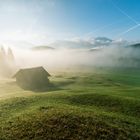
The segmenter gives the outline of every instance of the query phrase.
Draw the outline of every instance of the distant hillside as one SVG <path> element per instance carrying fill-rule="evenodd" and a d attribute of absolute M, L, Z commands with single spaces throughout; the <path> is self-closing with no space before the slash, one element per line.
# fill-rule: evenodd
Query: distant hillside
<path fill-rule="evenodd" d="M 105 37 L 97 37 L 95 38 L 84 39 L 80 38 L 71 40 L 58 40 L 52 43 L 51 46 L 55 47 L 57 46 L 59 48 L 76 48 L 76 49 L 80 48 L 80 49 L 82 48 L 91 49 L 95 47 L 109 46 L 110 45 L 113 43 L 113 40 L 110 39 Z"/>
<path fill-rule="evenodd" d="M 140 48 L 140 43 L 135 43 L 137 44 L 133 44 L 128 47 L 139 48 Z"/>
<path fill-rule="evenodd" d="M 49 46 L 35 46 L 37 47 L 34 47 L 31 49 L 36 51 L 39 50 L 54 50 L 54 48 Z"/>

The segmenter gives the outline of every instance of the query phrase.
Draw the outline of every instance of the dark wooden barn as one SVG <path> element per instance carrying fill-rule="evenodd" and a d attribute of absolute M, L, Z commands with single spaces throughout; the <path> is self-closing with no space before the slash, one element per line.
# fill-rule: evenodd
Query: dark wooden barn
<path fill-rule="evenodd" d="M 32 68 L 21 69 L 12 77 L 16 78 L 16 81 L 18 85 L 24 89 L 38 89 L 45 88 L 48 84 L 49 86 L 49 81 L 48 77 L 51 75 L 42 67 L 36 67 Z"/>

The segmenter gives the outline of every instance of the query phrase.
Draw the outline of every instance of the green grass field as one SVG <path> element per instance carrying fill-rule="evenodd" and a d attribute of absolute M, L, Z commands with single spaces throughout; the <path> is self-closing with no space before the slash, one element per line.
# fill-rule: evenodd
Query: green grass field
<path fill-rule="evenodd" d="M 50 72 L 52 76 L 50 80 L 53 85 L 52 87 L 49 87 L 47 91 L 27 91 L 22 89 L 18 87 L 14 79 L 0 79 L 0 84 L 0 139 L 5 140 L 19 140 L 23 139 L 48 140 L 87 140 L 98 140 L 102 139 L 109 140 L 139 140 L 140 138 L 140 70 L 131 68 L 125 69 L 111 69 L 107 68 L 103 69 L 99 69 L 81 70 L 76 70 L 74 71 L 68 70 L 56 72 Z"/>

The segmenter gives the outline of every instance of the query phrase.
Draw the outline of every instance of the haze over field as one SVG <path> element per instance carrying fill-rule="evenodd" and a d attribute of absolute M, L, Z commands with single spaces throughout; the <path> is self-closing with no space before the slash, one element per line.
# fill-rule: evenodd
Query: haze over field
<path fill-rule="evenodd" d="M 9 53 L 9 51 L 3 47 L 1 50 L 1 75 L 10 75 L 12 76 L 18 69 L 28 67 L 44 66 L 45 68 L 53 70 L 59 69 L 79 67 L 83 66 L 84 67 L 117 67 L 136 67 L 136 68 L 140 67 L 140 44 L 133 44 L 129 42 L 121 40 L 117 41 L 112 40 L 104 37 L 98 37 L 98 38 L 87 40 L 79 40 L 59 41 L 49 44 L 51 46 L 35 46 L 28 48 L 23 48 L 13 47 L 12 52 L 13 50 L 12 55 L 13 58 L 9 59 L 9 56 L 5 53 Z M 9 73 L 10 74 L 5 74 L 5 73 Z"/>
<path fill-rule="evenodd" d="M 82 49 L 72 49 L 68 48 L 62 49 L 54 49 L 50 50 L 50 49 L 43 50 L 39 50 L 31 51 L 33 50 L 27 51 L 22 51 L 17 53 L 17 63 L 20 63 L 21 58 L 25 64 L 26 65 L 30 64 L 31 65 L 41 65 L 51 67 L 58 67 L 60 68 L 61 66 L 68 67 L 84 65 L 91 66 L 116 66 L 136 67 L 140 66 L 139 63 L 140 58 L 139 54 L 140 52 L 140 48 L 134 48 L 133 46 L 131 47 L 112 47 L 102 48 Z M 21 64 L 22 66 L 23 64 L 23 63 Z M 26 57 L 25 55 L 26 53 Z"/>

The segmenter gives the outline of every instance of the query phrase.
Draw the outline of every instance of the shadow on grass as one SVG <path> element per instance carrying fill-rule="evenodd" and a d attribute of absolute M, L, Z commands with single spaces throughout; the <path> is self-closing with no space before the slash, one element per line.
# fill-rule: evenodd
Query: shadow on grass
<path fill-rule="evenodd" d="M 100 108 L 104 109 L 108 111 L 115 112 L 119 112 L 124 114 L 127 115 L 140 117 L 140 103 L 139 101 L 130 99 L 117 97 L 116 96 L 96 94 L 89 93 L 91 94 L 87 94 L 77 95 L 73 96 L 65 100 L 67 100 L 72 104 L 76 105 L 91 106 L 96 106 Z"/>
<path fill-rule="evenodd" d="M 61 88 L 56 85 L 52 83 L 46 83 L 45 85 L 45 83 L 42 85 L 28 85 L 20 84 L 15 81 L 11 82 L 8 82 L 7 85 L 17 86 L 24 90 L 29 90 L 35 92 L 43 92 L 52 91 L 61 90 Z"/>
<path fill-rule="evenodd" d="M 61 88 L 57 86 L 52 83 L 48 83 L 41 85 L 35 85 L 25 86 L 17 83 L 17 85 L 21 88 L 25 90 L 30 90 L 34 92 L 41 92 L 54 91 L 61 90 Z"/>
<path fill-rule="evenodd" d="M 43 92 L 52 91 L 63 90 L 65 86 L 67 86 L 74 83 L 74 81 L 60 81 L 56 82 L 52 82 L 54 83 L 50 82 L 43 85 L 36 86 L 32 86 L 34 87 L 29 89 L 28 87 L 28 91 L 29 90 L 36 92 Z"/>
<path fill-rule="evenodd" d="M 40 84 L 29 84 L 29 85 L 22 83 L 23 84 L 19 83 L 18 83 L 15 81 L 11 82 L 6 83 L 9 85 L 15 86 L 13 85 L 18 85 L 21 89 L 25 90 L 29 90 L 35 92 L 43 92 L 52 91 L 63 90 L 64 87 L 74 83 L 74 81 L 63 81 L 53 82 L 52 84 L 52 82 Z"/>
<path fill-rule="evenodd" d="M 81 105 L 85 105 L 90 106 L 94 105 L 99 106 L 109 107 L 116 106 L 120 106 L 120 104 L 119 100 L 115 99 L 113 99 L 113 98 L 106 95 L 95 94 L 89 93 L 90 94 L 85 94 L 77 95 L 73 96 L 68 99 L 72 104 Z"/>

